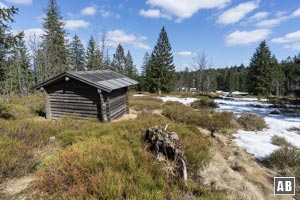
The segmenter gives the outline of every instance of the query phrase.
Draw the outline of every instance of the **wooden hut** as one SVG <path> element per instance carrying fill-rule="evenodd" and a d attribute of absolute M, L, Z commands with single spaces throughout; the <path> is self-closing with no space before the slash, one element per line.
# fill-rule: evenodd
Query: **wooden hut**
<path fill-rule="evenodd" d="M 87 71 L 65 72 L 35 86 L 33 89 L 43 89 L 45 96 L 45 103 L 46 119 L 55 119 L 60 118 L 65 115 L 75 115 L 81 118 L 96 117 L 105 122 L 119 118 L 124 114 L 129 112 L 128 97 L 127 92 L 129 86 L 139 83 L 135 81 L 117 73 L 109 70 L 99 70 L 95 71 Z"/>

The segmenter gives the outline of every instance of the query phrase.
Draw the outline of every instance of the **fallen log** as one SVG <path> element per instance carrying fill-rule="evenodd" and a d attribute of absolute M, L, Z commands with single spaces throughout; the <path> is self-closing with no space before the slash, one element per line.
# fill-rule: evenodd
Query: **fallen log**
<path fill-rule="evenodd" d="M 162 159 L 168 162 L 173 162 L 176 166 L 173 170 L 173 174 L 177 174 L 181 177 L 186 181 L 188 177 L 187 172 L 187 170 L 183 146 L 179 143 L 179 138 L 176 132 L 171 132 L 167 131 L 168 125 L 167 123 L 165 126 L 155 126 L 151 127 L 146 130 L 145 139 L 146 145 L 147 143 L 147 148 L 156 154 L 156 158 L 161 161 L 162 160 L 161 155 L 163 155 L 164 159 Z"/>

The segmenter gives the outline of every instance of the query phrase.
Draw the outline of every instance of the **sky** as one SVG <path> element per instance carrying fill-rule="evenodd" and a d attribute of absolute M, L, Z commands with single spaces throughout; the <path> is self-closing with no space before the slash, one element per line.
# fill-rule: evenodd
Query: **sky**
<path fill-rule="evenodd" d="M 244 64 L 247 66 L 253 54 L 261 41 L 265 39 L 271 51 L 279 61 L 285 59 L 289 56 L 293 57 L 300 52 L 300 0 L 170 0 L 66 0 L 57 0 L 61 15 L 65 23 L 65 28 L 70 40 L 76 33 L 86 46 L 89 39 L 92 35 L 100 42 L 101 34 L 105 33 L 111 56 L 115 51 L 117 44 L 121 43 L 125 50 L 131 52 L 134 63 L 139 70 L 143 62 L 143 57 L 147 51 L 150 55 L 155 45 L 162 27 L 165 26 L 172 49 L 176 71 L 183 70 L 187 67 L 191 70 L 196 57 L 204 52 L 214 68 L 223 68 L 229 66 Z M 43 32 L 42 22 L 49 0 L 0 0 L 0 7 L 9 7 L 13 5 L 19 8 L 19 13 L 14 17 L 15 23 L 11 24 L 13 31 L 24 31 L 26 41 L 34 34 L 40 36 Z"/>

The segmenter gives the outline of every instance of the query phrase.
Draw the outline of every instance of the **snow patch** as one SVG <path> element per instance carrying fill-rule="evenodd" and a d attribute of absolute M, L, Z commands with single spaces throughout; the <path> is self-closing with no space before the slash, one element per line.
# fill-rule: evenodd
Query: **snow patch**
<path fill-rule="evenodd" d="M 197 100 L 197 98 L 184 98 L 174 97 L 167 96 L 163 97 L 156 97 L 161 99 L 164 101 L 162 102 L 172 101 L 176 101 L 186 105 L 189 105 L 193 102 Z"/>
<path fill-rule="evenodd" d="M 289 142 L 294 145 L 300 148 L 300 135 L 287 129 L 294 127 L 299 127 L 300 121 L 300 117 L 290 117 L 282 115 L 275 115 L 269 114 L 272 108 L 270 108 L 271 104 L 263 103 L 260 101 L 267 101 L 264 99 L 259 101 L 258 99 L 254 98 L 234 98 L 229 100 L 223 99 L 216 99 L 215 102 L 219 104 L 218 111 L 230 111 L 240 115 L 244 113 L 253 113 L 265 118 L 268 128 L 264 129 L 261 131 L 248 131 L 240 130 L 234 135 L 235 137 L 234 141 L 240 146 L 246 149 L 247 152 L 254 155 L 256 159 L 262 160 L 266 159 L 269 155 L 279 148 L 279 146 L 273 145 L 271 141 L 272 136 L 276 135 L 285 138 Z"/>

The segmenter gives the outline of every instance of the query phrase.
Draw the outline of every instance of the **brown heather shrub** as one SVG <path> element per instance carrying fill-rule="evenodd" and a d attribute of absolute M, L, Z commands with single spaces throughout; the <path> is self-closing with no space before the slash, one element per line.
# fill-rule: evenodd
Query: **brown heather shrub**
<path fill-rule="evenodd" d="M 211 121 L 209 125 L 210 126 L 218 130 L 226 130 L 224 131 L 231 129 L 235 130 L 236 129 L 239 127 L 236 116 L 233 112 L 229 112 L 225 111 L 226 112 L 216 112 L 212 114 Z"/>
<path fill-rule="evenodd" d="M 195 175 L 199 169 L 209 163 L 211 143 L 201 133 L 196 127 L 179 124 L 174 124 L 162 117 L 150 118 L 143 116 L 138 119 L 112 123 L 103 125 L 105 134 L 103 134 L 97 138 L 90 138 L 68 147 L 54 158 L 40 165 L 39 178 L 35 185 L 36 193 L 34 198 L 53 199 L 147 199 L 168 199 L 178 193 L 184 194 L 180 185 L 171 183 L 168 177 L 162 169 L 162 165 L 154 162 L 155 159 L 152 153 L 146 151 L 143 147 L 143 141 L 145 128 L 155 124 L 161 124 L 170 123 L 169 131 L 176 131 L 185 147 L 189 173 L 191 177 Z M 205 196 L 206 192 L 196 195 Z"/>
<path fill-rule="evenodd" d="M 219 105 L 212 100 L 208 98 L 203 98 L 199 100 L 197 100 L 191 103 L 191 107 L 195 109 L 199 109 L 212 108 L 217 108 L 218 106 Z"/>
<path fill-rule="evenodd" d="M 178 102 L 166 102 L 164 106 L 163 107 L 163 115 L 164 115 L 174 121 L 199 126 L 203 128 L 210 129 L 214 128 L 218 130 L 219 131 L 226 131 L 230 129 L 234 129 L 238 128 L 238 125 L 236 117 L 234 113 L 230 112 L 213 112 L 212 115 L 209 111 L 205 110 L 208 112 L 201 112 L 201 109 L 199 112 L 195 111 L 192 107 L 186 106 Z"/>
<path fill-rule="evenodd" d="M 134 96 L 130 98 L 129 101 L 130 108 L 131 108 L 137 111 L 144 111 L 161 109 L 163 104 L 163 102 L 161 99 L 149 96 L 134 97 Z"/>
<path fill-rule="evenodd" d="M 279 170 L 280 172 L 279 176 L 295 177 L 296 183 L 296 187 L 295 192 L 296 190 L 295 197 L 296 199 L 300 199 L 300 149 L 295 147 L 291 145 L 285 145 L 271 154 L 269 158 L 267 160 L 271 166 Z"/>
<path fill-rule="evenodd" d="M 261 117 L 255 114 L 250 113 L 248 114 L 243 114 L 238 118 L 238 122 L 242 127 L 244 130 L 249 131 L 257 131 L 262 130 L 262 129 L 267 127 L 265 120 Z"/>
<path fill-rule="evenodd" d="M 181 123 L 198 125 L 199 122 L 202 118 L 202 116 L 192 108 L 181 103 L 177 102 L 166 102 L 164 106 L 163 107 L 163 115 L 174 121 L 181 122 Z"/>

